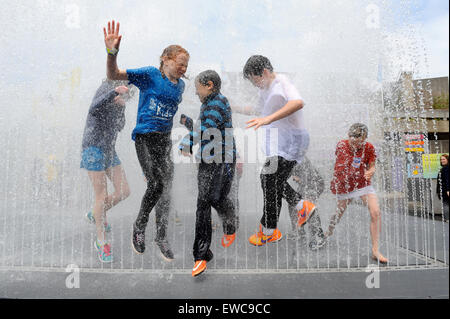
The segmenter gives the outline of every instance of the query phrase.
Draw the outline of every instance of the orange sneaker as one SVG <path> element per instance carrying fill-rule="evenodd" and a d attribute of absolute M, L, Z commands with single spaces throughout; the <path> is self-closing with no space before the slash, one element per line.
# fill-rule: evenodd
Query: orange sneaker
<path fill-rule="evenodd" d="M 192 271 L 192 276 L 194 277 L 199 275 L 204 272 L 207 269 L 206 264 L 207 266 L 207 261 L 205 260 L 196 260 L 195 263 L 194 267 Z"/>
<path fill-rule="evenodd" d="M 304 225 L 314 213 L 316 208 L 314 204 L 306 200 L 303 200 L 298 203 L 296 207 L 298 212 L 298 216 L 297 227 L 300 227 Z"/>
<path fill-rule="evenodd" d="M 221 243 L 224 248 L 229 247 L 234 241 L 236 237 L 236 235 L 235 233 L 231 235 L 224 234 L 223 238 L 222 236 L 222 241 Z"/>
<path fill-rule="evenodd" d="M 269 242 L 275 242 L 281 240 L 282 236 L 281 232 L 278 228 L 274 230 L 273 234 L 269 236 L 265 235 L 262 231 L 262 227 L 260 224 L 260 228 L 259 232 L 253 235 L 249 238 L 249 242 L 253 245 L 258 246 L 262 246 Z"/>

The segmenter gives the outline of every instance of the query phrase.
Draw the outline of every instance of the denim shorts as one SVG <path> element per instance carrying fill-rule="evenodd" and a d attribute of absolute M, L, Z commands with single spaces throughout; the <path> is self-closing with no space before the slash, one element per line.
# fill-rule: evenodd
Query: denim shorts
<path fill-rule="evenodd" d="M 109 154 L 105 154 L 100 148 L 94 147 L 88 147 L 82 151 L 82 157 L 80 165 L 80 168 L 84 168 L 89 171 L 104 171 L 110 167 L 112 167 L 122 164 L 115 151 Z"/>

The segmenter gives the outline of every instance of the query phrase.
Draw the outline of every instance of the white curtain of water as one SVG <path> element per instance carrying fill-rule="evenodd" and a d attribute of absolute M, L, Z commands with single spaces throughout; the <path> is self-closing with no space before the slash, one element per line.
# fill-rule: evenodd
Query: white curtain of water
<path fill-rule="evenodd" d="M 176 162 L 168 237 L 176 256 L 176 262 L 167 265 L 158 259 L 158 248 L 152 243 L 155 233 L 153 212 L 147 230 L 147 252 L 142 256 L 134 255 L 130 241 L 132 224 L 138 212 L 145 184 L 130 135 L 136 120 L 137 98 L 131 99 L 126 108 L 126 126 L 119 136 L 116 147 L 131 188 L 131 196 L 111 210 L 109 219 L 114 229 L 109 238 L 113 247 L 114 263 L 100 264 L 94 249 L 95 229 L 83 221 L 84 216 L 92 207 L 94 198 L 92 186 L 85 171 L 79 168 L 81 140 L 86 117 L 92 97 L 105 75 L 105 54 L 102 28 L 111 18 L 120 21 L 123 38 L 118 60 L 119 68 L 134 68 L 149 65 L 158 66 L 160 52 L 169 44 L 177 43 L 188 49 L 191 56 L 187 75 L 193 79 L 198 72 L 210 68 L 219 72 L 224 82 L 222 92 L 234 104 L 255 104 L 257 91 L 241 77 L 242 67 L 251 54 L 261 54 L 270 58 L 277 72 L 287 73 L 306 102 L 304 113 L 311 140 L 308 156 L 325 179 L 325 190 L 317 203 L 324 231 L 335 211 L 336 201 L 328 188 L 333 172 L 335 145 L 345 138 L 350 125 L 361 121 L 369 126 L 369 140 L 378 149 L 377 170 L 374 181 L 382 213 L 380 249 L 394 267 L 429 265 L 439 261 L 447 263 L 448 227 L 427 209 L 435 204 L 430 194 L 431 182 L 425 179 L 415 180 L 412 189 L 412 206 L 408 208 L 408 179 L 406 169 L 409 155 L 405 153 L 402 138 L 385 139 L 385 133 L 404 132 L 402 126 L 389 115 L 403 111 L 407 101 L 397 100 L 398 92 L 388 90 L 402 72 L 424 72 L 428 68 L 427 55 L 419 27 L 414 25 L 417 3 L 413 1 L 264 1 L 137 1 L 40 1 L 19 1 L 4 7 L 0 13 L 1 41 L 9 49 L 0 51 L 2 113 L 0 117 L 0 266 L 5 267 L 63 267 L 74 264 L 87 268 L 114 270 L 152 270 L 185 271 L 193 266 L 192 247 L 194 235 L 197 186 L 195 165 Z M 211 248 L 215 256 L 209 268 L 221 271 L 289 271 L 362 268 L 371 263 L 370 215 L 367 208 L 359 202 L 350 205 L 325 247 L 318 251 L 311 251 L 303 239 L 281 241 L 276 244 L 253 248 L 247 238 L 257 230 L 263 206 L 258 164 L 246 162 L 239 187 L 240 227 L 236 243 L 228 249 L 221 248 L 222 225 L 213 210 L 213 219 L 218 225 L 214 232 Z M 174 121 L 176 129 L 182 112 L 196 120 L 200 105 L 191 80 L 187 80 L 186 92 Z M 407 112 L 419 125 L 406 124 L 408 133 L 427 134 L 428 128 L 421 116 L 426 104 L 422 99 L 418 107 Z M 284 234 L 291 229 L 285 201 L 278 226 Z M 233 118 L 234 127 L 242 129 L 251 117 L 235 114 Z M 257 152 L 253 145 L 237 145 L 245 153 Z M 425 153 L 429 153 L 431 141 L 425 138 Z M 427 81 L 420 84 L 428 93 L 431 89 Z M 172 19 L 165 19 L 169 11 Z"/>

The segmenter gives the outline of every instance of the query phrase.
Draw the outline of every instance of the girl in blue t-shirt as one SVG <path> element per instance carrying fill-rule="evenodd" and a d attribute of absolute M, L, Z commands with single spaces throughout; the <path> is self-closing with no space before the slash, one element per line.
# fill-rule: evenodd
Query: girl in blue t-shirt
<path fill-rule="evenodd" d="M 132 133 L 132 138 L 135 142 L 138 159 L 147 181 L 147 189 L 143 197 L 139 213 L 133 226 L 132 245 L 136 253 L 141 254 L 145 251 L 145 230 L 150 213 L 154 206 L 156 211 L 156 223 L 157 229 L 156 242 L 161 251 L 162 257 L 170 262 L 174 257 L 167 240 L 166 234 L 170 201 L 169 193 L 171 188 L 174 167 L 171 157 L 171 131 L 173 124 L 173 118 L 181 101 L 185 86 L 184 82 L 181 78 L 186 72 L 189 60 L 189 53 L 179 45 L 171 45 L 164 50 L 160 58 L 160 69 L 154 67 L 120 70 L 117 65 L 117 55 L 122 37 L 119 33 L 120 24 L 113 21 L 108 23 L 107 29 L 103 27 L 107 56 L 107 78 L 118 80 L 128 80 L 140 89 L 136 126 Z"/>

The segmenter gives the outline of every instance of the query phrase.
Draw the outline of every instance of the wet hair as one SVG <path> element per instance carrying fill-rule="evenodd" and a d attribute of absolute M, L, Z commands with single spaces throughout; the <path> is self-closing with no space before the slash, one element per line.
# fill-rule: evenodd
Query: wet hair
<path fill-rule="evenodd" d="M 449 155 L 447 154 L 442 154 L 441 157 L 445 157 L 447 160 L 448 162 L 448 159 Z M 444 166 L 442 164 L 441 162 L 441 166 Z M 448 166 L 448 163 L 447 164 Z"/>
<path fill-rule="evenodd" d="M 221 79 L 219 75 L 216 71 L 212 70 L 206 70 L 197 75 L 195 81 L 199 83 L 204 86 L 206 86 L 210 80 L 213 84 L 213 93 L 215 93 L 220 92 L 221 86 Z"/>
<path fill-rule="evenodd" d="M 368 129 L 366 125 L 361 123 L 355 123 L 350 126 L 348 133 L 349 137 L 352 137 L 357 138 L 362 137 L 367 138 L 368 134 Z"/>
<path fill-rule="evenodd" d="M 245 79 L 249 79 L 251 75 L 252 76 L 262 76 L 265 68 L 271 72 L 273 72 L 273 68 L 268 58 L 264 56 L 260 55 L 252 55 L 247 61 L 243 69 L 243 75 Z"/>
<path fill-rule="evenodd" d="M 180 54 L 185 54 L 189 57 L 190 56 L 187 50 L 182 47 L 179 45 L 170 45 L 163 50 L 163 52 L 160 57 L 160 65 L 159 69 L 163 77 L 167 77 L 166 76 L 163 70 L 163 66 L 164 64 L 163 59 L 164 57 L 168 57 L 170 59 L 174 59 Z"/>

